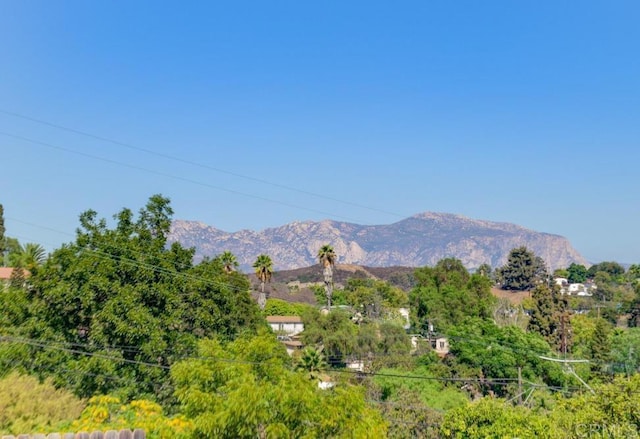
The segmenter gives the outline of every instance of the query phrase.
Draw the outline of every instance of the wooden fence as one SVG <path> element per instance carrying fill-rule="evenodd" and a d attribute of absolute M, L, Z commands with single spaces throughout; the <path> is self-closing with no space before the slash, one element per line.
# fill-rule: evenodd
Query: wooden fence
<path fill-rule="evenodd" d="M 95 431 L 91 433 L 86 432 L 70 433 L 31 434 L 21 434 L 17 436 L 9 435 L 3 435 L 1 439 L 146 439 L 145 430 L 137 429 L 133 431 L 129 430 L 119 430 L 121 431 L 110 430 L 105 432 L 99 431 Z"/>

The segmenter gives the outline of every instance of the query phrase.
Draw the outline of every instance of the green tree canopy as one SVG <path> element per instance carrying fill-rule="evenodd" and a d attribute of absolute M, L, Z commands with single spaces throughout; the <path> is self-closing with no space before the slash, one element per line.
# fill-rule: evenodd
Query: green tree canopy
<path fill-rule="evenodd" d="M 484 386 L 498 394 L 503 395 L 512 390 L 502 385 L 496 385 L 488 378 L 497 379 L 517 379 L 519 366 L 524 378 L 531 381 L 535 381 L 557 386 L 567 383 L 567 378 L 558 364 L 545 361 L 540 359 L 539 355 L 550 355 L 552 351 L 548 343 L 538 334 L 530 332 L 526 332 L 515 326 L 500 327 L 488 320 L 470 319 L 459 325 L 449 330 L 450 351 L 456 364 L 466 366 L 478 372 L 478 376 L 488 380 Z"/>
<path fill-rule="evenodd" d="M 582 283 L 586 281 L 588 271 L 584 265 L 572 263 L 567 269 L 568 273 L 567 279 L 569 283 Z"/>
<path fill-rule="evenodd" d="M 587 271 L 588 277 L 593 278 L 599 272 L 604 272 L 608 274 L 613 278 L 617 278 L 625 273 L 624 267 L 618 263 L 613 261 L 606 261 L 596 264 L 592 265 Z"/>
<path fill-rule="evenodd" d="M 80 415 L 86 403 L 63 389 L 57 389 L 51 380 L 47 379 L 42 382 L 34 376 L 22 375 L 16 372 L 12 372 L 0 380 L 0 434 L 11 434 L 16 435 L 27 432 L 58 429 L 63 421 L 71 421 Z"/>
<path fill-rule="evenodd" d="M 627 277 L 630 281 L 635 282 L 637 282 L 640 278 L 640 264 L 633 264 L 628 268 L 627 273 Z"/>
<path fill-rule="evenodd" d="M 216 257 L 222 265 L 225 272 L 230 273 L 236 270 L 239 265 L 239 263 L 235 255 L 229 251 L 225 251 Z"/>
<path fill-rule="evenodd" d="M 292 371 L 290 360 L 281 344 L 269 332 L 256 337 L 246 338 L 242 337 L 231 343 L 223 343 L 217 340 L 207 340 L 200 343 L 199 358 L 182 361 L 172 368 L 172 376 L 176 383 L 177 395 L 186 416 L 194 422 L 194 437 L 238 438 L 275 437 L 325 437 L 348 438 L 353 437 L 372 438 L 385 437 L 386 426 L 379 413 L 365 402 L 363 389 L 343 382 L 330 391 L 319 390 L 315 380 L 310 380 L 307 372 Z"/>
<path fill-rule="evenodd" d="M 545 281 L 547 277 L 546 265 L 544 261 L 524 246 L 512 249 L 508 257 L 507 264 L 497 270 L 497 274 L 503 289 L 520 291 L 529 290 L 541 282 Z"/>
<path fill-rule="evenodd" d="M 346 303 L 370 318 L 378 318 L 383 316 L 391 310 L 406 306 L 408 302 L 407 294 L 402 290 L 389 284 L 388 282 L 371 279 L 348 279 L 344 291 Z"/>
<path fill-rule="evenodd" d="M 226 275 L 219 264 L 209 261 L 193 266 L 193 250 L 183 248 L 178 244 L 166 245 L 172 211 L 167 198 L 157 195 L 152 197 L 137 217 L 127 208 L 115 215 L 115 228 L 108 228 L 106 220 L 97 218 L 96 211 L 87 211 L 81 215 L 76 240 L 57 249 L 29 281 L 33 285 L 28 291 L 18 290 L 1 299 L 15 302 L 1 304 L 7 313 L 4 318 L 13 325 L 5 330 L 13 341 L 0 350 L 0 359 L 29 358 L 27 369 L 43 375 L 53 375 L 58 383 L 71 386 L 81 397 L 118 390 L 128 397 L 151 395 L 166 401 L 173 393 L 168 376 L 168 368 L 177 359 L 195 352 L 197 338 L 215 336 L 232 340 L 239 332 L 252 331 L 265 324 L 250 296 L 248 279 L 241 274 Z"/>
<path fill-rule="evenodd" d="M 551 288 L 544 284 L 540 284 L 531 291 L 531 295 L 534 305 L 528 325 L 528 330 L 536 333 L 545 338 L 550 345 L 562 352 L 566 352 L 570 350 L 570 338 L 571 332 L 567 301 L 559 292 L 556 288 Z"/>
<path fill-rule="evenodd" d="M 1 266 L 4 261 L 4 256 L 6 248 L 5 237 L 5 230 L 6 232 L 4 221 L 4 208 L 2 204 L 0 204 L 0 264 Z"/>
<path fill-rule="evenodd" d="M 7 256 L 8 265 L 12 267 L 20 267 L 28 270 L 31 272 L 44 263 L 46 259 L 46 251 L 40 244 L 32 243 L 27 243 L 23 246 L 18 245 L 17 247 L 12 244 L 9 252 Z"/>
<path fill-rule="evenodd" d="M 489 318 L 492 314 L 492 308 L 497 299 L 491 294 L 491 281 L 486 277 L 477 273 L 470 275 L 460 261 L 456 259 L 445 259 L 438 262 L 435 267 L 425 267 L 417 269 L 415 275 L 418 285 L 409 293 L 409 301 L 412 315 L 413 325 L 417 331 L 428 332 L 430 323 L 434 325 L 437 331 L 443 331 L 449 326 L 458 324 L 468 317 Z"/>

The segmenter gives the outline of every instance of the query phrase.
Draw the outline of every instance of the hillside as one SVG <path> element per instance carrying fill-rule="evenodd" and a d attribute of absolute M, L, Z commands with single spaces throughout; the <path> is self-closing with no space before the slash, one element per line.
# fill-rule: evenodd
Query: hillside
<path fill-rule="evenodd" d="M 277 271 L 273 273 L 271 281 L 265 288 L 271 298 L 275 298 L 293 302 L 315 304 L 316 300 L 312 289 L 312 285 L 322 285 L 323 279 L 322 270 L 318 263 L 314 265 L 297 269 Z M 350 264 L 339 264 L 334 267 L 334 281 L 337 288 L 342 288 L 349 278 L 365 278 L 383 280 L 408 292 L 415 284 L 414 272 L 416 268 L 408 267 L 369 267 Z M 507 299 L 515 305 L 521 304 L 524 298 L 530 297 L 530 291 L 517 292 L 504 290 L 492 286 L 491 291 L 493 295 L 499 299 Z M 260 288 L 260 282 L 254 274 L 250 272 L 249 277 L 252 284 L 252 291 L 257 292 Z"/>
<path fill-rule="evenodd" d="M 550 269 L 569 266 L 572 262 L 588 265 L 587 261 L 573 248 L 567 239 L 561 236 L 533 231 L 514 224 L 471 219 L 459 215 L 425 212 L 389 225 L 364 225 L 326 220 L 318 222 L 296 222 L 258 232 L 247 230 L 229 233 L 200 222 L 177 220 L 173 222 L 170 241 L 177 241 L 186 246 L 196 248 L 196 259 L 214 256 L 228 250 L 235 254 L 243 271 L 249 271 L 258 254 L 265 253 L 271 256 L 276 270 L 285 270 L 311 266 L 316 263 L 316 254 L 320 246 L 328 243 L 334 246 L 340 264 L 354 264 L 372 267 L 384 267 L 395 266 L 416 267 L 435 264 L 439 260 L 446 257 L 459 258 L 467 268 L 473 270 L 485 262 L 494 267 L 503 265 L 510 250 L 515 247 L 525 245 L 546 261 Z"/>
<path fill-rule="evenodd" d="M 322 268 L 317 263 L 316 265 L 290 270 L 274 271 L 270 284 L 265 287 L 271 297 L 296 302 L 315 304 L 316 300 L 311 287 L 315 285 L 322 285 L 323 279 Z M 337 264 L 334 269 L 334 283 L 337 288 L 342 288 L 348 278 L 367 278 L 383 280 L 406 291 L 410 290 L 414 283 L 413 273 L 415 269 L 411 267 L 367 267 L 350 264 Z M 258 291 L 260 283 L 256 276 L 252 272 L 249 276 L 254 291 Z"/>

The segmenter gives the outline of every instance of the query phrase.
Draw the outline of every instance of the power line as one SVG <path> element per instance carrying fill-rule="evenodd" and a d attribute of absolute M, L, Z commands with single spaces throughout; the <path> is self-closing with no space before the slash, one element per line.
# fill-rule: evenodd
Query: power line
<path fill-rule="evenodd" d="M 268 198 L 235 190 L 213 185 L 208 183 L 180 176 L 174 175 L 111 159 L 97 156 L 72 149 L 33 139 L 22 136 L 0 131 L 1 135 L 34 144 L 82 156 L 101 161 L 156 175 L 198 185 L 225 192 L 272 203 L 296 209 L 303 210 L 310 212 L 351 221 L 358 221 L 357 219 L 341 215 L 334 214 L 319 210 Z"/>
<path fill-rule="evenodd" d="M 171 366 L 166 366 L 161 364 L 129 359 L 78 349 L 59 346 L 59 342 L 18 337 L 7 335 L 0 335 L 0 341 L 24 344 L 45 349 L 51 349 L 89 357 L 93 357 L 130 364 L 169 370 Z M 360 376 L 381 377 L 444 382 L 478 383 L 482 384 L 509 385 L 513 384 L 516 379 L 506 378 L 496 378 L 458 377 L 452 378 L 410 375 L 404 374 L 396 374 L 380 372 L 360 372 L 351 370 L 331 368 L 324 368 L 318 370 L 329 373 L 333 372 Z M 176 359 L 175 362 L 187 360 L 210 361 L 237 364 L 260 365 L 267 364 L 268 361 L 280 358 L 274 356 L 258 361 L 243 360 L 228 358 L 205 356 L 184 356 Z M 72 343 L 73 346 L 81 346 L 90 347 L 90 344 Z"/>
<path fill-rule="evenodd" d="M 212 280 L 186 273 L 170 270 L 155 264 L 150 264 L 105 252 L 101 250 L 93 249 L 86 246 L 84 247 L 73 244 L 81 251 L 94 254 L 95 256 L 104 260 L 109 259 L 136 267 L 149 269 L 160 273 L 192 280 L 199 281 L 218 287 L 230 288 L 231 290 L 240 291 L 237 287 L 231 284 Z M 48 227 L 41 226 L 34 223 L 20 220 L 10 217 L 4 217 L 8 219 L 35 227 L 42 228 L 69 236 L 74 235 Z M 143 257 L 147 256 L 146 253 L 129 249 L 124 247 L 112 246 L 120 250 L 126 250 L 130 253 Z"/>
<path fill-rule="evenodd" d="M 186 273 L 182 273 L 164 268 L 157 265 L 142 262 L 94 249 L 78 247 L 82 251 L 92 253 L 97 257 L 106 260 L 110 260 L 138 267 L 152 270 L 160 273 L 192 280 L 199 281 L 215 286 L 235 290 L 239 290 L 234 285 L 227 283 L 215 281 Z M 488 348 L 494 347 L 522 354 L 529 356 L 542 354 L 544 352 L 536 352 L 502 341 L 487 341 L 487 339 L 463 337 L 449 336 L 448 340 L 479 344 Z M 371 359 L 390 356 L 395 354 L 381 354 L 362 354 L 360 358 Z M 29 222 L 8 218 L 15 221 L 19 221 L 32 226 L 45 228 L 49 230 L 72 236 L 73 235 L 50 228 L 42 226 Z M 145 256 L 144 252 L 130 251 L 132 253 Z"/>
<path fill-rule="evenodd" d="M 0 113 L 54 128 L 72 133 L 133 150 L 189 165 L 247 180 L 310 196 L 351 206 L 403 218 L 403 216 L 386 210 L 364 205 L 350 201 L 328 196 L 273 182 L 263 179 L 245 175 L 206 164 L 185 159 L 173 155 L 161 153 L 150 149 L 106 137 L 93 134 L 86 131 L 76 129 L 29 116 L 1 109 Z"/>

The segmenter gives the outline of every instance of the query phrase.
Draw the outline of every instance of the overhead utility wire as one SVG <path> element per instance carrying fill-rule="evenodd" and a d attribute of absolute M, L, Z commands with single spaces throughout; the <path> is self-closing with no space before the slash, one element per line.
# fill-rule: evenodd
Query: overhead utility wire
<path fill-rule="evenodd" d="M 10 342 L 29 345 L 46 349 L 52 349 L 75 354 L 138 365 L 169 370 L 170 366 L 118 357 L 76 349 L 61 347 L 56 344 L 41 340 L 1 335 L 0 341 Z M 360 372 L 351 370 L 333 369 L 325 368 L 320 370 L 324 372 L 334 372 L 362 376 L 376 376 L 420 380 L 444 382 L 463 382 L 492 383 L 498 385 L 512 385 L 515 379 L 505 378 L 485 378 L 481 379 L 476 377 L 462 378 L 458 377 L 454 378 L 436 377 L 394 374 L 379 372 Z M 179 360 L 188 360 L 211 361 L 235 364 L 264 365 L 269 359 L 261 361 L 254 361 L 205 356 L 187 356 L 179 358 Z"/>
<path fill-rule="evenodd" d="M 392 216 L 403 217 L 399 214 L 381 209 L 368 206 L 304 190 L 258 178 L 249 176 L 215 167 L 205 164 L 188 160 L 175 156 L 158 152 L 150 149 L 137 146 L 128 143 L 97 135 L 84 131 L 60 125 L 40 119 L 1 109 L 0 113 L 30 121 L 36 123 L 101 141 L 106 142 L 133 150 L 142 152 L 159 157 L 198 167 L 220 173 L 240 178 L 307 195 L 360 208 L 387 214 Z"/>
<path fill-rule="evenodd" d="M 210 285 L 237 290 L 237 287 L 228 283 L 216 281 L 185 273 L 169 270 L 154 264 L 149 264 L 141 262 L 93 249 L 86 249 L 79 248 L 83 251 L 93 253 L 99 258 L 104 260 L 108 259 L 138 267 L 150 269 L 159 273 L 189 279 L 206 283 Z M 481 338 L 449 336 L 450 340 L 470 343 L 483 346 L 489 349 L 493 347 L 523 355 L 529 355 L 538 356 L 542 353 L 537 353 L 525 348 L 520 347 L 514 344 L 501 341 L 500 342 L 485 340 Z M 557 359 L 549 357 L 544 357 L 544 359 L 561 362 L 567 362 L 583 363 L 587 362 L 609 366 L 622 364 L 624 363 L 618 363 L 593 360 L 575 360 Z M 377 353 L 372 355 L 368 354 L 363 355 L 366 359 L 385 358 L 394 354 Z M 124 350 L 127 348 L 136 348 L 132 346 L 101 346 L 105 348 L 114 348 Z M 36 227 L 42 227 L 36 224 L 7 217 L 9 219 L 27 224 Z M 67 235 L 71 234 L 47 227 L 45 227 L 49 230 Z M 133 251 L 132 253 L 142 255 L 142 252 Z"/>
<path fill-rule="evenodd" d="M 148 264 L 98 250 L 85 248 L 79 248 L 83 251 L 93 253 L 99 258 L 106 260 L 108 259 L 138 267 L 150 269 L 159 273 L 203 282 L 215 286 L 228 288 L 232 290 L 237 290 L 237 287 L 228 283 L 216 281 L 185 273 L 169 270 L 154 264 Z M 469 337 L 449 336 L 448 338 L 453 341 L 467 342 L 483 346 L 489 349 L 493 347 L 523 355 L 529 355 L 538 356 L 542 353 L 531 352 L 531 350 L 510 343 L 485 340 L 480 337 Z M 67 235 L 71 234 L 47 227 L 41 226 L 37 224 L 20 220 L 13 218 L 7 217 L 5 218 L 20 222 L 36 227 L 41 227 L 56 232 Z M 387 357 L 394 354 L 387 354 L 379 353 L 374 355 L 365 354 L 364 357 L 371 359 Z M 617 365 L 617 363 L 610 362 L 598 361 L 592 359 L 587 361 L 593 363 L 607 365 Z M 116 348 L 120 349 L 131 348 L 135 348 L 132 346 L 102 346 L 105 348 Z M 544 358 L 556 361 L 564 361 L 566 360 L 549 358 Z M 574 360 L 574 362 L 583 363 L 588 360 Z M 133 251 L 132 253 L 142 255 L 142 252 Z"/>
<path fill-rule="evenodd" d="M 160 176 L 190 183 L 237 195 L 277 204 L 288 207 L 307 211 L 328 216 L 356 222 L 360 220 L 342 215 L 338 215 L 315 209 L 301 206 L 260 196 L 218 186 L 204 182 L 166 173 L 119 161 L 90 154 L 72 149 L 10 133 L 4 131 L 0 131 L 0 135 L 26 142 L 78 155 L 101 161 Z"/>
<path fill-rule="evenodd" d="M 498 385 L 512 385 L 518 382 L 518 378 L 466 377 L 436 377 L 379 372 L 363 372 L 345 369 L 324 368 L 320 371 L 331 373 L 339 373 L 360 376 L 371 376 L 428 381 L 472 383 Z M 58 345 L 65 344 L 81 347 L 89 347 L 89 344 L 59 342 L 25 338 L 8 336 L 0 336 L 0 341 L 5 341 L 30 345 L 47 349 L 59 350 L 86 356 L 91 356 L 114 361 L 120 361 L 132 364 L 136 364 L 168 370 L 171 367 L 137 360 L 128 360 L 123 358 L 77 349 L 66 348 Z M 186 360 L 213 361 L 234 364 L 263 365 L 276 357 L 269 358 L 259 361 L 242 360 L 207 356 L 184 356 L 176 359 L 176 361 Z M 524 380 L 524 382 L 533 387 L 559 391 L 580 390 L 580 387 L 562 387 L 539 384 Z"/>

